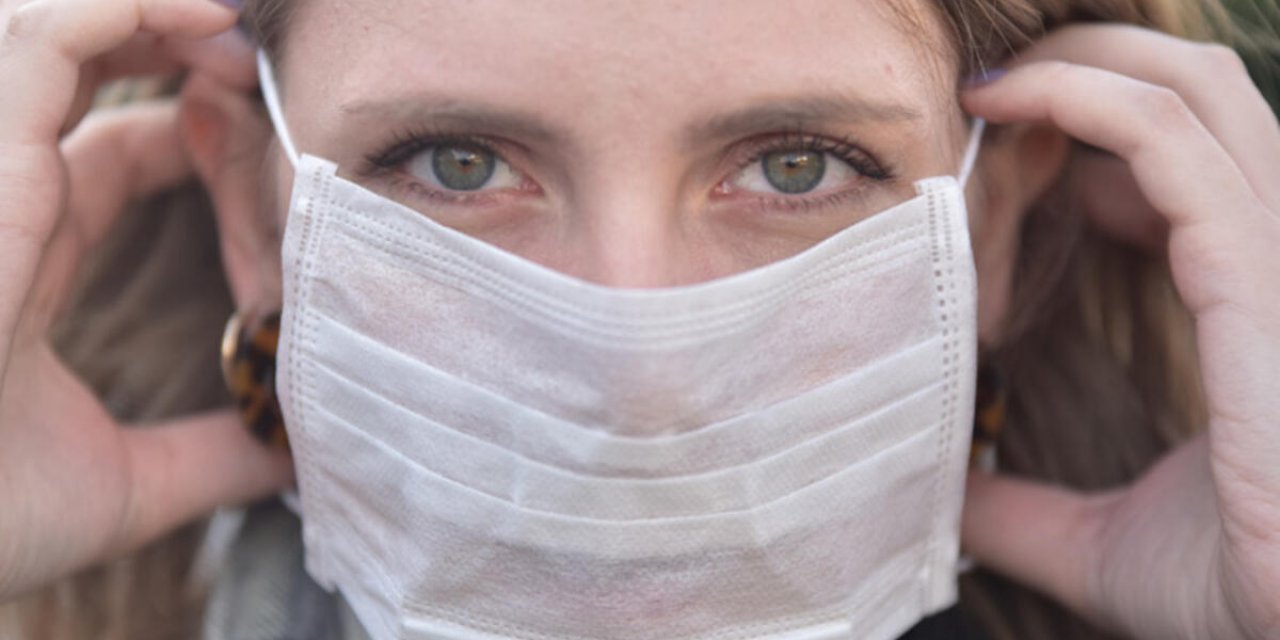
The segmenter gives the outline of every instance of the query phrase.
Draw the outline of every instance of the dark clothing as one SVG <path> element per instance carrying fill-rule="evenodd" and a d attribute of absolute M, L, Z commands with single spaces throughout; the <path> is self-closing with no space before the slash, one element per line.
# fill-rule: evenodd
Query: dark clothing
<path fill-rule="evenodd" d="M 940 612 L 922 620 L 898 640 L 989 640 L 989 636 L 972 620 L 962 612 L 958 605 Z"/>

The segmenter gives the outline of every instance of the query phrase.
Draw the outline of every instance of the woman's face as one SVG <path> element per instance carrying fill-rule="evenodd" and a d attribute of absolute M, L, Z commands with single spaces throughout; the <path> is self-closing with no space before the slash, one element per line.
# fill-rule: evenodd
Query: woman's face
<path fill-rule="evenodd" d="M 911 197 L 916 179 L 957 173 L 967 128 L 956 101 L 956 71 L 938 25 L 926 4 L 817 0 L 798 3 L 757 0 L 639 0 L 608 2 L 565 0 L 379 1 L 311 0 L 301 4 L 287 32 L 282 81 L 286 117 L 300 151 L 336 161 L 345 176 L 464 232 L 562 272 L 602 284 L 625 287 L 654 287 L 690 283 L 745 270 L 798 252 L 849 225 Z M 285 184 L 291 175 L 278 157 Z"/>

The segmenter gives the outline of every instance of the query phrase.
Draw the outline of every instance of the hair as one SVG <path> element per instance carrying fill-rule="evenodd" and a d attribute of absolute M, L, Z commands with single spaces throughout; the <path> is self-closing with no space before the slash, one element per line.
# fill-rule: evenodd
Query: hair
<path fill-rule="evenodd" d="M 998 442 L 1001 471 L 1087 490 L 1105 489 L 1131 481 L 1167 450 L 1193 435 L 1206 419 L 1190 316 L 1178 297 L 1164 259 L 1096 232 L 1085 223 L 1065 175 L 1025 216 L 1003 343 L 982 356 L 1007 379 L 1008 423 Z M 155 418 L 229 403 L 219 377 L 215 350 L 221 325 L 232 308 L 222 273 L 210 206 L 200 187 L 193 184 L 146 204 L 117 229 L 89 263 L 75 303 L 54 336 L 60 351 L 122 420 Z M 197 522 L 124 559 L 86 571 L 0 609 L 0 636 L 45 640 L 151 640 L 198 637 L 203 593 L 195 566 L 205 526 Z M 1058 26 L 1083 21 L 1129 22 L 1191 39 L 1224 41 L 1238 48 L 1255 71 L 1275 52 L 1275 32 L 1249 33 L 1239 26 L 1247 21 L 1260 27 L 1279 24 L 1274 0 L 1226 5 L 1220 0 L 939 0 L 935 5 L 962 75 L 991 66 Z M 1106 636 L 1047 598 L 979 569 L 961 578 L 961 609 L 996 638 L 1102 638 Z M 298 0 L 248 0 L 243 17 L 261 45 L 278 61 L 286 45 L 285 32 Z M 1267 75 L 1255 74 L 1263 91 L 1273 97 L 1280 93 Z"/>

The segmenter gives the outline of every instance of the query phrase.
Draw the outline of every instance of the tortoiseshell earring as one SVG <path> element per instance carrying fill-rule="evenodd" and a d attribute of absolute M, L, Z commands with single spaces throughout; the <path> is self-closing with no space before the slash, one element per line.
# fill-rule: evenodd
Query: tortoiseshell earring
<path fill-rule="evenodd" d="M 997 368 L 986 361 L 980 361 L 977 377 L 974 420 L 970 456 L 970 468 L 994 471 L 997 463 L 997 443 L 1007 415 L 1007 395 L 1003 377 Z"/>
<path fill-rule="evenodd" d="M 224 331 L 221 348 L 222 369 L 225 382 L 236 403 L 243 423 L 254 437 L 268 446 L 287 450 L 289 445 L 275 386 L 276 357 L 280 328 L 280 313 L 253 314 L 238 310 L 229 320 Z"/>

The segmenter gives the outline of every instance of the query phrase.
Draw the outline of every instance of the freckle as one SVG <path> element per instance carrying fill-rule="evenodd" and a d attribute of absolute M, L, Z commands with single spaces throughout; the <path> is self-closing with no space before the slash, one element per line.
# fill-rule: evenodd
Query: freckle
<path fill-rule="evenodd" d="M 892 63 L 886 63 L 884 68 L 886 76 L 892 77 L 894 75 L 894 71 Z"/>

